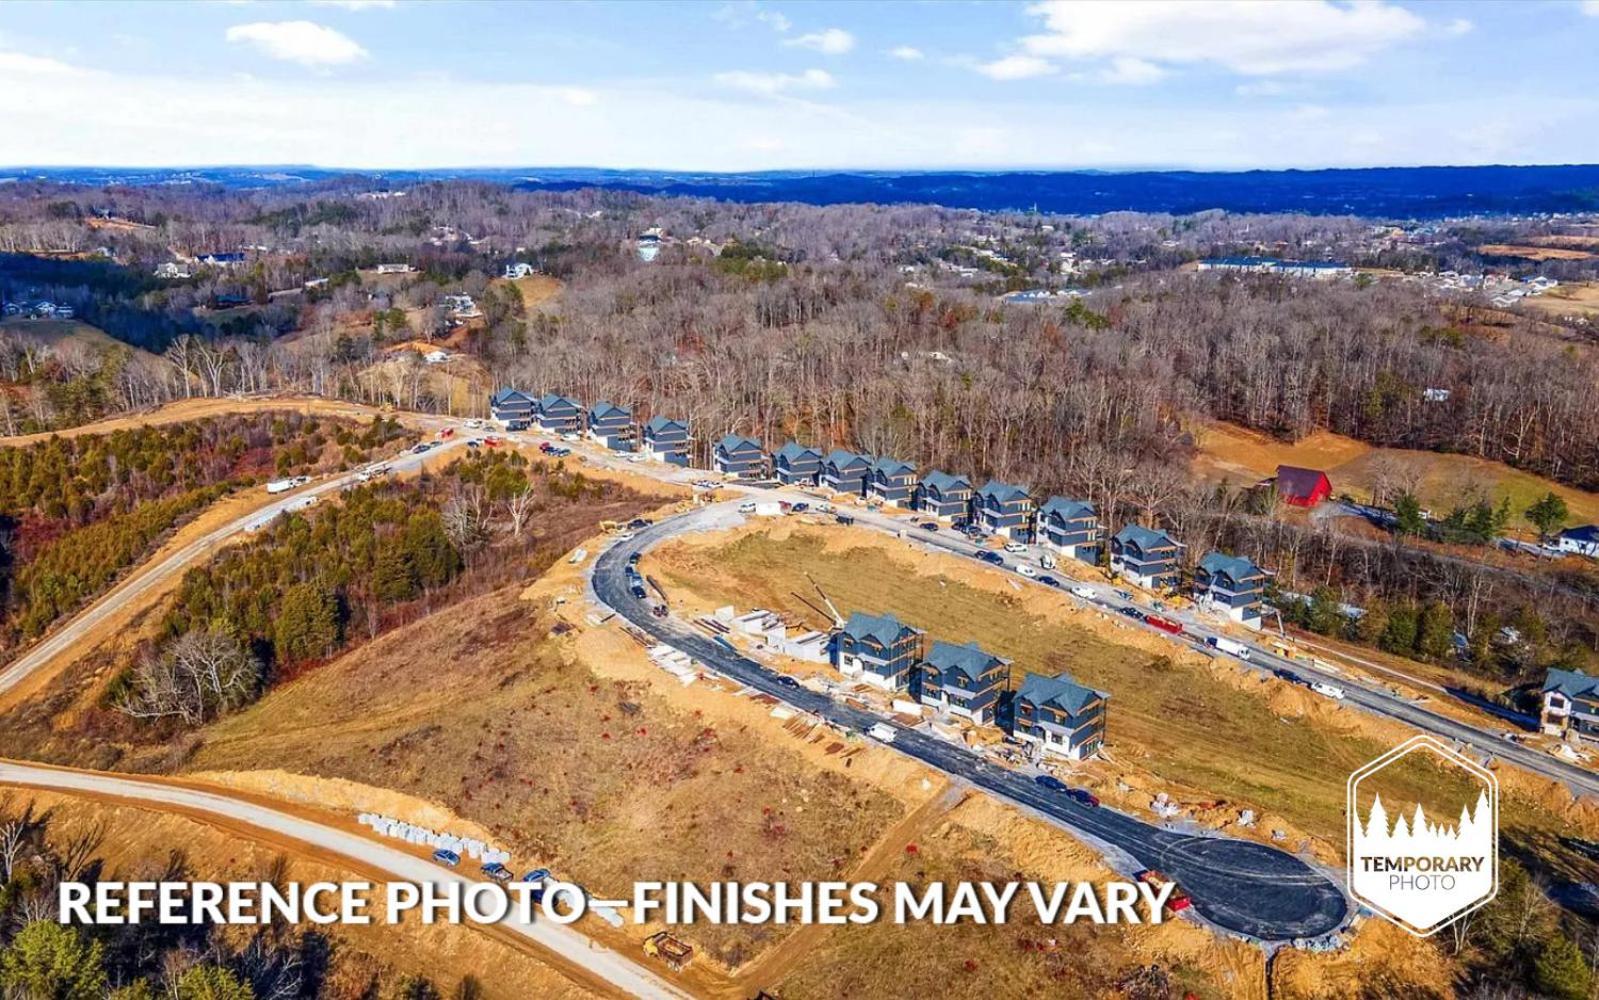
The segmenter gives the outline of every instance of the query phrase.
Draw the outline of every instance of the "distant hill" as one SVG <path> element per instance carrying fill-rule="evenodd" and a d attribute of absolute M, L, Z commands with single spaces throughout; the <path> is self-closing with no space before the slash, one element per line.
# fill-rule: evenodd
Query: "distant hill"
<path fill-rule="evenodd" d="M 567 168 L 512 168 L 371 172 L 360 174 L 307 166 L 273 166 L 178 169 L 128 168 L 0 168 L 0 182 L 40 180 L 91 185 L 213 184 L 233 188 L 279 187 L 298 184 L 370 186 L 373 180 L 397 187 L 428 180 L 473 179 L 538 191 L 600 187 L 651 194 L 708 197 L 742 202 L 791 201 L 813 204 L 869 203 L 925 203 L 986 210 L 1031 209 L 1054 213 L 1093 214 L 1123 210 L 1185 214 L 1214 208 L 1233 212 L 1345 214 L 1382 218 L 1427 218 L 1479 214 L 1534 214 L 1599 210 L 1599 165 L 1419 167 L 1229 172 L 1175 171 L 1033 171 L 987 172 L 790 171 L 723 173 Z"/>

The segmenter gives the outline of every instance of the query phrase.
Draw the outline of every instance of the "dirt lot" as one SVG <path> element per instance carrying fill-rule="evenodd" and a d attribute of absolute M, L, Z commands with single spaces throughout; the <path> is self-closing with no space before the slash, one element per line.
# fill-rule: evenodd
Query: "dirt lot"
<path fill-rule="evenodd" d="M 1322 431 L 1290 444 L 1233 425 L 1211 422 L 1195 430 L 1199 452 L 1194 463 L 1195 472 L 1204 479 L 1242 485 L 1273 475 L 1279 463 L 1326 470 L 1336 493 L 1348 492 L 1358 500 L 1366 501 L 1381 482 L 1398 483 L 1413 482 L 1423 505 L 1439 513 L 1479 491 L 1492 501 L 1508 495 L 1515 514 L 1511 524 L 1530 529 L 1520 514 L 1530 503 L 1552 490 L 1567 500 L 1572 524 L 1599 520 L 1599 495 L 1568 487 L 1499 463 L 1466 456 L 1421 451 L 1373 447 L 1362 442 Z"/>
<path fill-rule="evenodd" d="M 1584 250 L 1553 246 L 1536 246 L 1501 244 L 1491 244 L 1477 247 L 1475 252 L 1489 256 L 1504 256 L 1517 257 L 1536 261 L 1555 260 L 1583 260 L 1592 259 L 1597 255 Z"/>
<path fill-rule="evenodd" d="M 259 834 L 247 837 L 202 820 L 110 802 L 28 790 L 16 792 L 16 803 L 32 801 L 49 814 L 52 839 L 62 843 L 79 834 L 98 834 L 101 842 L 96 854 L 108 861 L 106 877 L 144 875 L 164 869 L 175 847 L 187 861 L 187 878 L 223 881 L 267 878 L 278 858 L 289 859 L 287 878 L 299 882 L 373 880 L 374 873 L 354 871 L 330 857 L 317 857 L 293 842 L 273 842 Z M 387 925 L 380 893 L 373 898 L 373 924 L 324 928 L 334 940 L 332 982 L 358 984 L 374 975 L 391 986 L 404 974 L 425 975 L 448 996 L 465 976 L 478 979 L 485 997 L 515 1000 L 531 995 L 567 1000 L 598 996 L 534 957 L 529 946 L 515 947 L 470 927 L 412 921 Z"/>
<path fill-rule="evenodd" d="M 644 560 L 645 572 L 660 574 L 680 613 L 692 617 L 729 602 L 742 610 L 758 606 L 818 625 L 817 616 L 796 594 L 815 602 L 812 579 L 842 611 L 892 612 L 938 639 L 972 641 L 1013 660 L 1013 684 L 1028 669 L 1052 675 L 1066 670 L 1081 682 L 1110 693 L 1106 760 L 1080 765 L 1073 780 L 1087 785 L 1108 802 L 1147 812 L 1156 793 L 1165 791 L 1194 821 L 1262 840 L 1281 830 L 1280 844 L 1306 846 L 1327 863 L 1338 863 L 1343 853 L 1345 781 L 1349 773 L 1408 737 L 1413 730 L 1338 705 L 1300 688 L 1188 652 L 1114 616 L 1079 609 L 1060 592 L 1017 584 L 963 559 L 875 535 L 829 526 L 784 524 L 675 541 Z M 1501 768 L 1507 796 L 1502 815 L 1507 838 L 1572 871 L 1588 871 L 1588 864 L 1558 844 L 1559 831 L 1573 825 L 1599 834 L 1599 806 L 1578 803 L 1554 783 Z M 1400 779 L 1411 800 L 1422 800 L 1436 776 L 1419 767 Z M 1252 829 L 1239 826 L 1240 810 L 1248 808 L 1259 817 Z"/>

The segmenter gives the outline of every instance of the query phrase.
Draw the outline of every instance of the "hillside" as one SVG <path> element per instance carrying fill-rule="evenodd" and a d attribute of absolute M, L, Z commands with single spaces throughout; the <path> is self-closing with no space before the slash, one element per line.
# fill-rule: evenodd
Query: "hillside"
<path fill-rule="evenodd" d="M 1491 461 L 1462 455 L 1378 447 L 1323 430 L 1291 444 L 1229 424 L 1210 421 L 1194 431 L 1198 453 L 1193 463 L 1194 474 L 1207 481 L 1247 485 L 1273 475 L 1279 463 L 1326 470 L 1336 493 L 1348 493 L 1361 503 L 1371 500 L 1374 492 L 1410 486 L 1424 505 L 1439 513 L 1461 502 L 1481 496 L 1495 502 L 1504 497 L 1510 498 L 1514 527 L 1532 530 L 1521 514 L 1529 504 L 1551 491 L 1566 499 L 1572 524 L 1599 522 L 1599 496 Z"/>

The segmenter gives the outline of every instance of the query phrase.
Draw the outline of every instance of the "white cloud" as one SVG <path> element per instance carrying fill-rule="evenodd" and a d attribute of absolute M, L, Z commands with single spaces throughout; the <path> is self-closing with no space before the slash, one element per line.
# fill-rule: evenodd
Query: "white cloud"
<path fill-rule="evenodd" d="M 1158 82 L 1167 75 L 1165 70 L 1155 64 L 1139 58 L 1122 56 L 1112 60 L 1109 68 L 1100 73 L 1100 79 L 1105 83 L 1132 85 L 1148 85 Z"/>
<path fill-rule="evenodd" d="M 1264 79 L 1254 80 L 1237 85 L 1234 89 L 1235 94 L 1242 97 L 1273 97 L 1286 95 L 1292 92 L 1292 88 L 1278 81 Z"/>
<path fill-rule="evenodd" d="M 75 75 L 81 72 L 77 68 L 54 59 L 15 52 L 0 51 L 0 72 L 8 75 L 42 77 Z"/>
<path fill-rule="evenodd" d="M 908 45 L 906 46 L 898 46 L 888 51 L 888 55 L 896 59 L 904 61 L 918 61 L 924 59 L 926 55 L 919 49 Z"/>
<path fill-rule="evenodd" d="M 312 4 L 317 6 L 336 7 L 355 12 L 378 9 L 394 9 L 397 5 L 396 0 L 311 0 Z"/>
<path fill-rule="evenodd" d="M 790 20 L 780 12 L 768 10 L 757 10 L 755 14 L 756 19 L 780 33 L 787 32 L 791 26 Z"/>
<path fill-rule="evenodd" d="M 1058 70 L 1055 66 L 1046 60 L 1033 55 L 1017 54 L 974 66 L 977 71 L 995 80 L 1014 80 L 1032 78 L 1056 74 Z"/>
<path fill-rule="evenodd" d="M 711 17 L 734 27 L 741 27 L 753 20 L 770 28 L 779 33 L 787 32 L 792 26 L 789 18 L 777 11 L 762 7 L 753 0 L 737 0 L 737 2 L 724 3 Z"/>
<path fill-rule="evenodd" d="M 1582 0 L 1581 8 L 1582 12 L 1588 16 L 1595 17 L 1599 17 L 1599 0 Z"/>
<path fill-rule="evenodd" d="M 807 48 L 828 55 L 840 55 L 851 51 L 855 45 L 855 38 L 851 33 L 839 28 L 830 28 L 817 32 L 809 33 L 784 42 L 786 46 Z"/>
<path fill-rule="evenodd" d="M 1031 35 L 1022 41 L 1029 54 L 1044 58 L 1100 59 L 1133 58 L 1156 64 L 1214 64 L 1243 75 L 1335 71 L 1357 66 L 1371 56 L 1422 32 L 1426 23 L 1413 12 L 1382 0 L 1362 0 L 1346 4 L 1320 0 L 1274 3 L 1251 0 L 1151 0 L 1133 5 L 1112 0 L 1044 0 L 1028 8 L 1029 13 L 1042 19 L 1047 33 Z"/>
<path fill-rule="evenodd" d="M 367 51 L 354 41 L 336 30 L 316 23 L 303 21 L 257 22 L 230 27 L 225 33 L 226 41 L 247 43 L 271 58 L 298 63 L 310 67 L 318 67 L 348 64 L 368 57 Z"/>
<path fill-rule="evenodd" d="M 1471 20 L 1464 18 L 1457 18 L 1450 21 L 1444 28 L 1444 32 L 1449 35 L 1457 37 L 1468 34 L 1474 30 L 1475 26 Z"/>
<path fill-rule="evenodd" d="M 832 75 L 823 70 L 812 68 L 799 74 L 767 73 L 744 71 L 729 71 L 716 74 L 714 80 L 722 86 L 766 96 L 773 96 L 792 90 L 821 90 L 833 88 L 837 84 Z"/>

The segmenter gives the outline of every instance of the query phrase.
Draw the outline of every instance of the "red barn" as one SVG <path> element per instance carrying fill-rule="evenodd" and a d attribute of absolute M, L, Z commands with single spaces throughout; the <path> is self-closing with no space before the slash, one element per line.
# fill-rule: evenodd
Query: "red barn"
<path fill-rule="evenodd" d="M 1275 479 L 1275 488 L 1280 498 L 1287 504 L 1309 508 L 1314 507 L 1331 495 L 1332 487 L 1329 478 L 1323 471 L 1279 464 Z"/>

